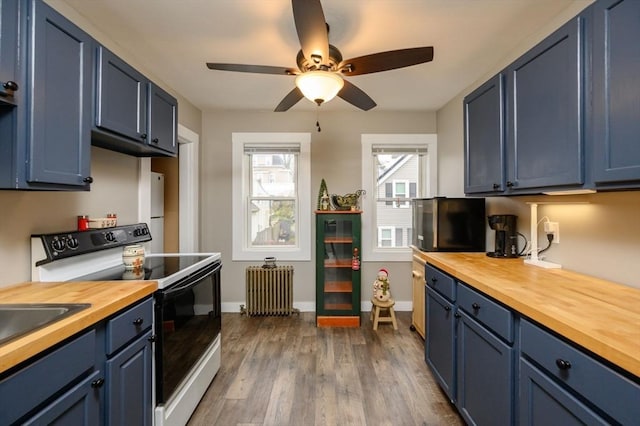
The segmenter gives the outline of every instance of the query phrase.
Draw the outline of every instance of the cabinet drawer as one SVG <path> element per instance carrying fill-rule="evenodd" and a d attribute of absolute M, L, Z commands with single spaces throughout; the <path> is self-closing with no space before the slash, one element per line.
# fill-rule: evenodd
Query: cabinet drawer
<path fill-rule="evenodd" d="M 11 424 L 57 393 L 78 377 L 93 368 L 95 360 L 96 342 L 96 332 L 92 330 L 48 354 L 0 382 L 0 424 Z"/>
<path fill-rule="evenodd" d="M 640 417 L 640 406 L 638 402 L 640 395 L 640 385 L 632 381 L 588 355 L 526 320 L 521 320 L 521 352 L 559 381 L 592 403 L 596 407 L 622 424 L 635 424 Z"/>
<path fill-rule="evenodd" d="M 473 318 L 483 324 L 492 331 L 509 343 L 513 343 L 514 329 L 514 323 L 513 316 L 510 310 L 500 305 L 496 302 L 468 287 L 459 283 L 458 288 L 458 304 L 460 308 L 466 312 Z"/>
<path fill-rule="evenodd" d="M 112 354 L 125 344 L 139 335 L 151 327 L 153 315 L 153 300 L 150 298 L 133 307 L 126 310 L 107 322 L 106 333 L 106 352 L 108 356 Z"/>
<path fill-rule="evenodd" d="M 428 264 L 425 267 L 425 279 L 427 284 L 450 301 L 456 301 L 456 293 L 455 295 L 456 287 L 455 282 L 453 278 L 447 274 Z"/>

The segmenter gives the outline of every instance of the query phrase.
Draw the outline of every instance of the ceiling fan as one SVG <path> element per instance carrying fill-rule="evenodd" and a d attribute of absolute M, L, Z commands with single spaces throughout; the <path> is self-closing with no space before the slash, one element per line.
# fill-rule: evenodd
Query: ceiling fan
<path fill-rule="evenodd" d="M 298 69 L 275 66 L 217 63 L 207 62 L 207 68 L 214 70 L 296 76 L 296 87 L 284 97 L 275 109 L 276 112 L 287 111 L 305 96 L 319 105 L 337 96 L 366 112 L 376 106 L 375 101 L 359 88 L 342 77 L 345 76 L 355 76 L 401 68 L 431 61 L 433 60 L 433 47 L 418 47 L 381 52 L 344 60 L 340 51 L 328 41 L 329 26 L 326 22 L 320 0 L 292 0 L 293 17 L 301 47 L 296 59 Z"/>

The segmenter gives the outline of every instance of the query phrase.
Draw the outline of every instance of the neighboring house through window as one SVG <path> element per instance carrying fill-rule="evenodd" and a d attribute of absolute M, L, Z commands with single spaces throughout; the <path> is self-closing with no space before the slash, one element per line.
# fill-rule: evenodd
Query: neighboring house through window
<path fill-rule="evenodd" d="M 433 134 L 362 134 L 362 185 L 366 192 L 362 201 L 362 239 L 363 259 L 377 261 L 405 261 L 410 251 L 409 247 L 412 243 L 412 218 L 411 199 L 433 197 L 437 192 L 437 136 Z"/>
<path fill-rule="evenodd" d="M 233 260 L 260 260 L 268 256 L 274 256 L 282 260 L 310 260 L 310 204 L 310 133 L 232 133 L 233 184 Z"/>

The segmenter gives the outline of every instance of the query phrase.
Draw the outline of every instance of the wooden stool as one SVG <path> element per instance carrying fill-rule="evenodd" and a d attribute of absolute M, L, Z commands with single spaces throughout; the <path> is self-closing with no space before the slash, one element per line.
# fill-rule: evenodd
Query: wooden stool
<path fill-rule="evenodd" d="M 392 298 L 387 301 L 383 302 L 373 298 L 371 300 L 372 304 L 372 308 L 370 318 L 373 322 L 373 330 L 377 330 L 378 323 L 387 322 L 392 322 L 394 330 L 398 330 L 394 308 L 395 302 Z M 381 310 L 388 310 L 390 316 L 380 316 Z"/>

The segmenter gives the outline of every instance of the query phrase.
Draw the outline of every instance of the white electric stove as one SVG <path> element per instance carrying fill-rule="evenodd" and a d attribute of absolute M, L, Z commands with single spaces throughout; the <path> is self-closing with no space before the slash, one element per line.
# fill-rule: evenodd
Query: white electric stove
<path fill-rule="evenodd" d="M 186 423 L 219 369 L 220 362 L 221 299 L 220 284 L 221 253 L 185 253 L 151 254 L 145 256 L 144 268 L 132 269 L 125 268 L 122 257 L 123 247 L 132 244 L 144 244 L 152 239 L 147 224 L 142 223 L 111 228 L 38 235 L 31 235 L 32 281 L 87 281 L 156 280 L 159 288 L 155 294 L 154 343 L 154 425 L 182 425 Z"/>

